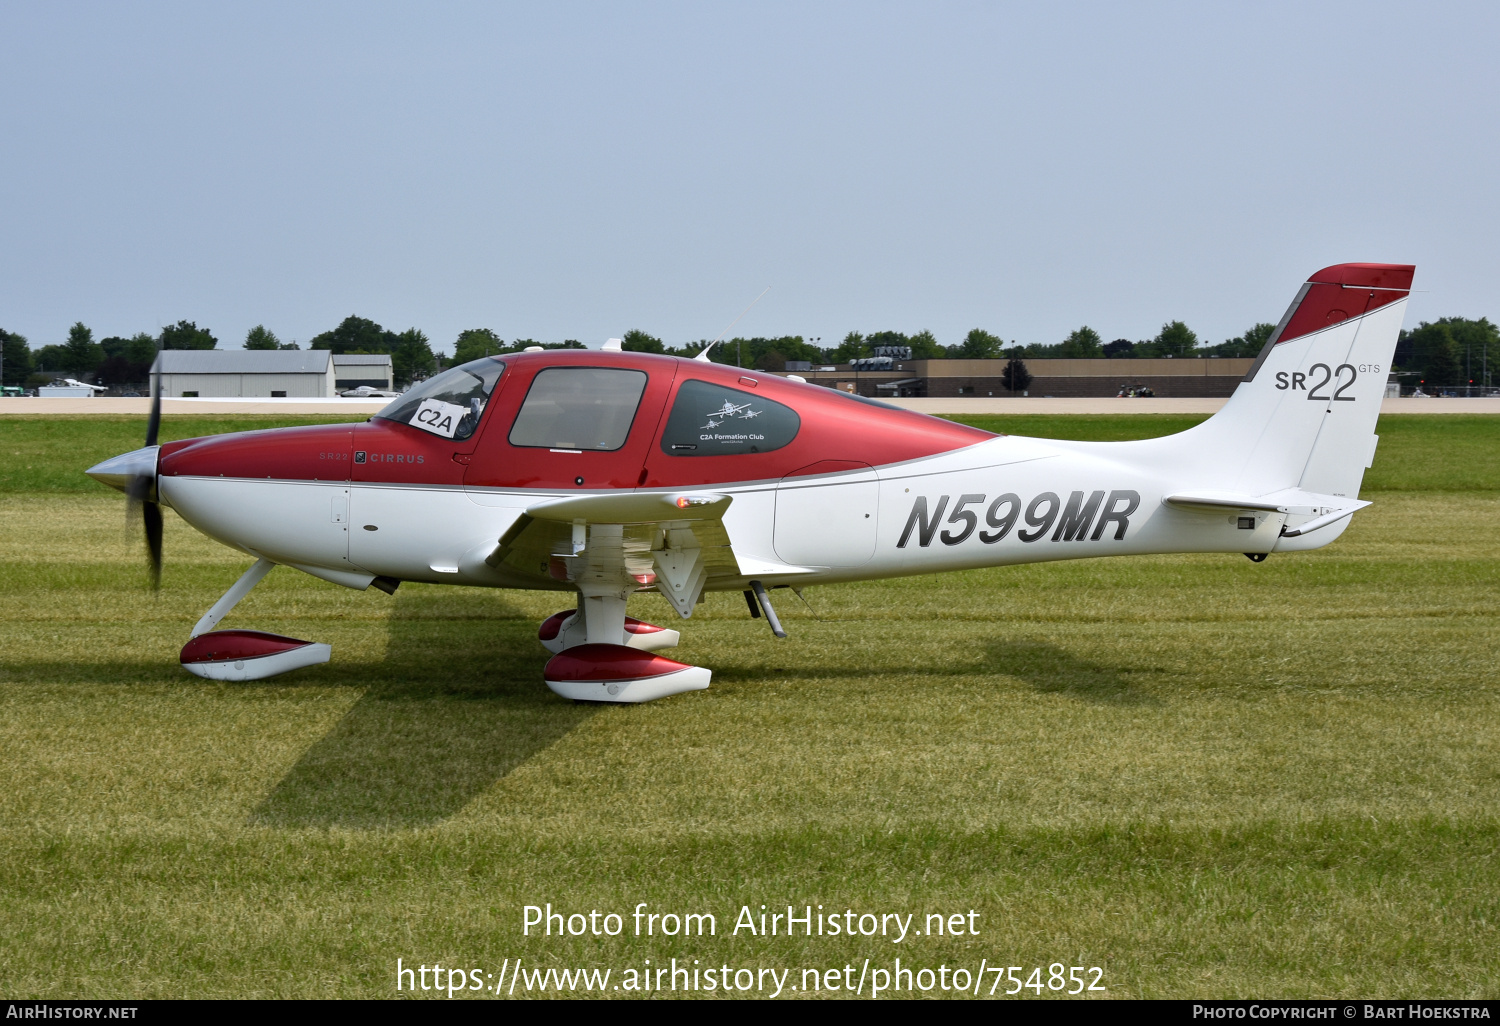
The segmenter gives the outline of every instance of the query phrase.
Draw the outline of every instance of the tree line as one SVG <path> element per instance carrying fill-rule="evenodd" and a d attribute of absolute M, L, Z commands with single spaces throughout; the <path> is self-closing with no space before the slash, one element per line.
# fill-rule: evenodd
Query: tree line
<path fill-rule="evenodd" d="M 163 329 L 156 335 L 142 332 L 129 337 L 113 336 L 95 341 L 93 330 L 79 321 L 69 329 L 66 343 L 44 345 L 32 352 L 26 337 L 0 329 L 0 341 L 3 345 L 4 385 L 34 385 L 47 383 L 51 378 L 38 372 L 62 372 L 81 380 L 97 381 L 106 385 L 143 383 L 159 349 L 214 349 L 218 341 L 210 332 L 185 319 Z"/>
<path fill-rule="evenodd" d="M 1138 341 L 1121 338 L 1105 343 L 1097 331 L 1084 325 L 1056 344 L 1007 342 L 984 329 L 974 328 L 957 344 L 943 346 L 929 330 L 911 334 L 889 331 L 871 333 L 849 332 L 837 347 L 819 348 L 799 336 L 736 338 L 720 342 L 710 353 L 712 361 L 768 371 L 783 371 L 788 361 L 804 361 L 814 364 L 841 364 L 875 355 L 878 347 L 909 346 L 913 359 L 1006 359 L 1013 365 L 1027 359 L 1111 358 L 1256 358 L 1275 329 L 1274 323 L 1258 322 L 1238 336 L 1216 344 L 1205 344 L 1183 321 L 1170 321 L 1152 338 Z M 1492 386 L 1500 357 L 1500 329 L 1486 318 L 1445 317 L 1400 333 L 1392 369 L 1412 383 L 1433 386 Z M 709 341 L 702 340 L 674 348 L 641 330 L 626 332 L 623 349 L 688 357 L 696 356 Z M 483 352 L 513 352 L 538 343 L 520 339 L 506 348 L 494 333 L 485 331 Z M 465 349 L 462 353 L 470 359 L 484 354 L 480 349 Z M 572 341 L 546 347 L 583 347 Z M 1016 390 L 1026 387 L 1030 375 L 1015 385 Z M 481 337 L 479 332 L 465 332 L 459 337 Z M 1023 367 L 1006 373 L 1026 374 Z"/>
<path fill-rule="evenodd" d="M 837 346 L 821 347 L 800 336 L 734 338 L 716 344 L 709 356 L 715 362 L 768 371 L 783 371 L 788 361 L 805 361 L 814 365 L 839 364 L 875 355 L 877 347 L 910 347 L 913 359 L 1006 359 L 1012 361 L 1050 358 L 1255 357 L 1274 330 L 1272 323 L 1257 323 L 1237 337 L 1208 346 L 1183 321 L 1169 321 L 1152 339 L 1103 341 L 1101 334 L 1085 324 L 1057 343 L 1018 344 L 976 327 L 955 344 L 943 346 L 931 332 L 849 332 Z M 158 350 L 217 349 L 219 340 L 210 331 L 184 319 L 154 335 L 145 332 L 95 340 L 92 330 L 79 321 L 70 328 L 67 341 L 31 349 L 25 337 L 0 329 L 4 384 L 35 386 L 49 380 L 39 372 L 58 372 L 107 385 L 143 385 Z M 540 342 L 525 337 L 507 341 L 490 328 L 460 331 L 451 357 L 433 351 L 428 337 L 416 327 L 396 333 L 367 318 L 350 315 L 335 328 L 310 338 L 306 348 L 342 354 L 389 354 L 398 386 L 425 378 L 441 368 L 484 356 L 518 352 L 537 345 L 545 349 L 585 349 L 580 341 Z M 1491 385 L 1500 355 L 1500 330 L 1486 318 L 1444 317 L 1400 333 L 1393 369 L 1417 383 L 1430 386 Z M 638 328 L 623 334 L 625 351 L 694 357 L 710 342 L 705 339 L 674 347 Z M 242 347 L 252 350 L 299 350 L 297 341 L 283 342 L 262 324 L 248 330 Z"/>
<path fill-rule="evenodd" d="M 1139 341 L 1120 339 L 1105 343 L 1099 333 L 1085 324 L 1057 344 L 1016 344 L 978 327 L 969 331 L 961 341 L 945 347 L 930 330 L 909 334 L 891 330 L 866 334 L 851 330 L 836 347 L 822 348 L 810 344 L 801 336 L 737 338 L 718 344 L 709 356 L 714 361 L 765 370 L 783 370 L 787 361 L 804 361 L 815 364 L 837 364 L 870 357 L 886 347 L 909 347 L 913 360 L 958 359 L 1125 358 L 1222 356 L 1255 356 L 1274 329 L 1273 324 L 1259 323 L 1238 337 L 1213 346 L 1201 345 L 1197 335 L 1181 321 L 1166 322 L 1155 338 Z M 624 349 L 693 357 L 707 344 L 707 339 L 674 348 L 638 329 L 624 335 Z"/>
<path fill-rule="evenodd" d="M 73 324 L 64 343 L 44 345 L 33 351 L 24 336 L 0 329 L 0 344 L 3 348 L 3 384 L 34 387 L 52 380 L 48 372 L 60 372 L 78 379 L 110 386 L 145 385 L 157 353 L 163 350 L 215 350 L 220 342 L 212 332 L 184 319 L 154 335 L 144 332 L 127 337 L 113 336 L 95 340 L 93 330 L 81 322 Z M 313 337 L 307 344 L 308 350 L 329 350 L 336 354 L 390 354 L 396 381 L 403 385 L 429 376 L 440 367 L 440 357 L 432 351 L 427 335 L 415 328 L 395 333 L 368 319 L 350 315 L 335 328 Z M 284 342 L 262 324 L 248 330 L 242 348 L 249 350 L 297 350 L 302 348 L 297 341 Z"/>
<path fill-rule="evenodd" d="M 1458 317 L 1443 317 L 1434 322 L 1420 322 L 1416 329 L 1401 331 L 1396 348 L 1393 367 L 1403 378 L 1403 385 L 1432 386 L 1472 386 L 1490 387 L 1496 374 L 1496 363 L 1500 356 L 1500 330 L 1485 317 L 1474 320 Z"/>

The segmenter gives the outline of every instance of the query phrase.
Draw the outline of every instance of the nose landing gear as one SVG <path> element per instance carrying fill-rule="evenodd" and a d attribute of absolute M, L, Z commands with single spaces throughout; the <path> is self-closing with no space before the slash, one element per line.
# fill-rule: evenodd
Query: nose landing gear
<path fill-rule="evenodd" d="M 194 627 L 191 638 L 181 651 L 180 662 L 186 670 L 201 677 L 218 680 L 239 681 L 261 679 L 303 667 L 329 662 L 332 648 L 327 644 L 307 641 L 255 630 L 211 630 L 253 589 L 275 564 L 262 558 L 252 565 L 210 609 Z"/>

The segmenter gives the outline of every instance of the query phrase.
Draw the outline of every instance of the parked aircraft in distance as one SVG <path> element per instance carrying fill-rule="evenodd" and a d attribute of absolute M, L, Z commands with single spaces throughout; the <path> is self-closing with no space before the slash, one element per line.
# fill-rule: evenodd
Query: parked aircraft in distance
<path fill-rule="evenodd" d="M 340 397 L 347 398 L 397 398 L 401 393 L 387 389 L 382 389 L 371 386 L 362 385 L 339 393 Z"/>

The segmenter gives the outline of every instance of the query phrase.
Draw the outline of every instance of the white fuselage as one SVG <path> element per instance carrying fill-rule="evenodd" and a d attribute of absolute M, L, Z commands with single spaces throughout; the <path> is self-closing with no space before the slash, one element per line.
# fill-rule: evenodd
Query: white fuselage
<path fill-rule="evenodd" d="M 1218 415 L 1172 436 L 1129 442 L 1072 442 L 1002 435 L 933 456 L 883 466 L 767 481 L 715 484 L 705 489 L 733 499 L 722 518 L 741 576 L 715 579 L 712 589 L 739 589 L 750 579 L 789 584 L 861 580 L 981 567 L 1109 555 L 1191 552 L 1271 553 L 1318 548 L 1336 539 L 1348 525 L 1347 518 L 1295 538 L 1282 534 L 1355 500 L 1377 440 L 1373 432 L 1405 300 L 1275 346 Z M 171 476 L 160 481 L 162 495 L 191 525 L 232 546 L 360 588 L 374 578 L 498 587 L 551 587 L 547 581 L 521 580 L 484 562 L 525 509 L 548 499 L 591 494 L 585 488 L 568 492 L 406 484 Z M 1185 492 L 1230 496 L 1220 508 L 1188 508 L 1164 500 Z M 1234 504 L 1253 497 L 1273 497 L 1270 508 Z"/>
<path fill-rule="evenodd" d="M 1172 552 L 1265 552 L 1292 547 L 1293 539 L 1278 539 L 1288 515 L 1272 511 L 1195 512 L 1166 506 L 1162 498 L 1195 483 L 1174 479 L 1170 467 L 1148 468 L 1129 458 L 1135 443 L 1060 443 L 1003 435 L 951 453 L 869 471 L 720 486 L 713 491 L 733 497 L 724 522 L 745 577 L 785 583 L 852 581 L 978 567 L 1098 556 Z M 163 498 L 189 523 L 222 542 L 275 562 L 412 581 L 502 587 L 511 582 L 482 561 L 526 507 L 562 493 L 413 485 L 175 476 L 162 481 Z M 1319 545 L 1337 536 L 1341 526 L 1324 531 Z"/>

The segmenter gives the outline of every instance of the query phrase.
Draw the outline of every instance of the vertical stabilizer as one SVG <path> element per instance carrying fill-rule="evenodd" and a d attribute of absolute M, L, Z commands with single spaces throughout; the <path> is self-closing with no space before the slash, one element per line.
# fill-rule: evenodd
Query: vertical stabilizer
<path fill-rule="evenodd" d="M 1413 265 L 1353 263 L 1330 266 L 1309 277 L 1229 402 L 1208 422 L 1167 440 L 1188 476 L 1202 485 L 1254 496 L 1295 488 L 1331 496 L 1357 497 L 1363 474 L 1373 458 L 1376 424 L 1414 272 Z"/>

